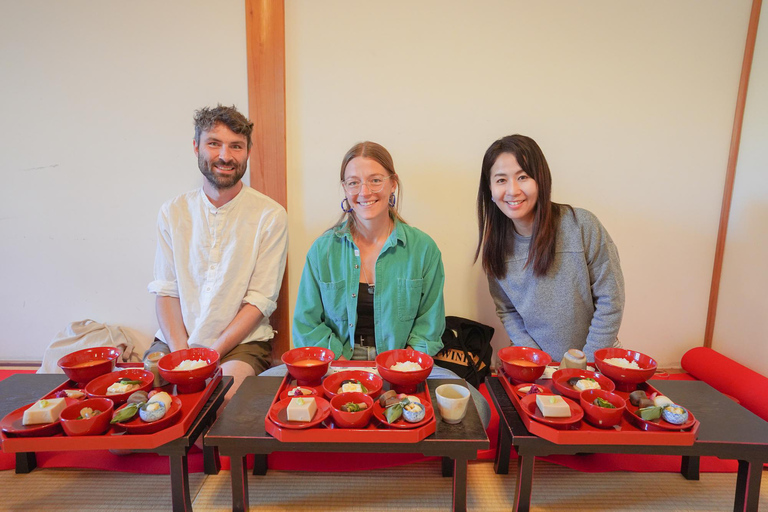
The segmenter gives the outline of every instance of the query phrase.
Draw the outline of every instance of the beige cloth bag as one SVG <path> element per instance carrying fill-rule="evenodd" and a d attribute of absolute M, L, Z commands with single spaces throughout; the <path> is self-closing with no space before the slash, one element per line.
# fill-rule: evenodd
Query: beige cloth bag
<path fill-rule="evenodd" d="M 87 348 L 104 346 L 115 347 L 122 351 L 121 362 L 141 362 L 143 354 L 150 346 L 151 340 L 135 329 L 119 326 L 103 324 L 92 320 L 86 319 L 69 324 L 65 329 L 57 334 L 47 348 L 45 352 L 42 364 L 37 373 L 64 373 L 57 365 L 58 360 L 65 355 L 75 351 Z"/>

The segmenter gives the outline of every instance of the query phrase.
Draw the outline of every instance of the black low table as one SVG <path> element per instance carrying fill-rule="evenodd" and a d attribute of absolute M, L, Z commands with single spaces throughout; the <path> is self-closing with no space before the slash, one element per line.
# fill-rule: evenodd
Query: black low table
<path fill-rule="evenodd" d="M 436 403 L 434 389 L 443 383 L 465 383 L 456 379 L 429 379 L 428 382 L 437 420 L 436 432 L 420 442 L 414 443 L 348 443 L 315 442 L 311 443 L 285 442 L 276 439 L 265 431 L 265 417 L 283 379 L 279 377 L 247 377 L 228 405 L 205 436 L 205 444 L 218 447 L 222 455 L 231 456 L 231 469 L 233 510 L 243 511 L 249 508 L 246 460 L 246 454 L 256 453 L 254 475 L 266 474 L 266 456 L 275 451 L 289 452 L 407 453 L 418 453 L 427 456 L 443 456 L 443 476 L 453 476 L 453 510 L 466 510 L 467 462 L 476 458 L 478 450 L 487 449 L 490 444 L 472 399 L 469 403 L 466 417 L 460 424 L 452 425 L 442 422 Z"/>
<path fill-rule="evenodd" d="M 676 381 L 654 380 L 650 382 L 659 391 L 689 408 L 700 422 L 697 441 L 691 446 L 621 445 L 568 445 L 552 443 L 528 432 L 498 377 L 487 377 L 486 382 L 487 388 L 500 417 L 498 448 L 494 470 L 499 474 L 507 474 L 510 460 L 510 450 L 514 446 L 518 455 L 518 470 L 514 511 L 529 511 L 534 469 L 534 457 L 558 454 L 605 453 L 681 455 L 681 472 L 685 478 L 697 480 L 699 476 L 699 456 L 714 456 L 724 459 L 734 459 L 739 461 L 737 481 L 733 511 L 758 511 L 763 464 L 768 462 L 768 423 L 702 381 Z"/>
<path fill-rule="evenodd" d="M 189 487 L 189 476 L 187 458 L 188 451 L 202 433 L 212 424 L 223 401 L 226 391 L 232 386 L 233 378 L 224 376 L 196 419 L 187 431 L 184 436 L 152 449 L 134 451 L 155 453 L 169 457 L 173 511 L 188 511 L 192 509 Z M 35 401 L 66 381 L 66 376 L 59 374 L 16 374 L 0 381 L 0 418 L 20 407 Z M 16 473 L 29 473 L 37 467 L 35 452 L 16 453 Z M 206 474 L 217 474 L 220 468 L 218 452 L 215 447 L 205 447 L 204 462 Z"/>

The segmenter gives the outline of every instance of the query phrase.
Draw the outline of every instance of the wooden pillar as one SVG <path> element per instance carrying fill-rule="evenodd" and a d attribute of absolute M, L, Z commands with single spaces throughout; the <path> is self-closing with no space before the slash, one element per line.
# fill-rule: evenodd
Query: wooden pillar
<path fill-rule="evenodd" d="M 715 324 L 727 231 L 737 163 L 750 74 L 751 70 L 761 9 L 762 0 L 753 0 L 748 29 L 739 86 L 727 168 L 716 247 L 703 346 L 708 348 L 712 347 L 713 336 Z"/>
<path fill-rule="evenodd" d="M 285 94 L 285 43 L 284 0 L 245 0 L 249 107 L 249 118 L 254 123 L 253 144 L 250 160 L 250 185 L 254 188 L 276 200 L 287 210 Z M 289 349 L 290 329 L 288 285 L 288 271 L 287 266 L 277 306 L 270 320 L 272 325 L 278 332 L 273 344 L 273 361 L 279 362 L 281 354 Z"/>

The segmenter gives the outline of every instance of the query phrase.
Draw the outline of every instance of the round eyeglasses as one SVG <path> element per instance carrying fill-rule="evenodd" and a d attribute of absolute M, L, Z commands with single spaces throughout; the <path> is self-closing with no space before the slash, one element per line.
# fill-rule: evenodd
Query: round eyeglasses
<path fill-rule="evenodd" d="M 385 176 L 375 175 L 364 181 L 358 178 L 349 178 L 342 181 L 345 190 L 351 194 L 357 194 L 361 191 L 363 184 L 367 187 L 370 192 L 375 193 L 381 191 L 386 181 L 390 179 L 391 176 Z"/>

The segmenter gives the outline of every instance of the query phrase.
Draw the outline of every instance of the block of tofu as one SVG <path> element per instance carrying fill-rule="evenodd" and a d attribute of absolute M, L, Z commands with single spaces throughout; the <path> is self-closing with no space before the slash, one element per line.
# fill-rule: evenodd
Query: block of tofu
<path fill-rule="evenodd" d="M 574 387 L 579 391 L 583 391 L 589 389 L 601 389 L 601 385 L 594 380 L 590 378 L 585 378 L 587 379 L 582 379 L 577 381 Z"/>
<path fill-rule="evenodd" d="M 66 403 L 65 398 L 52 398 L 38 401 L 26 410 L 23 415 L 22 422 L 23 425 L 29 425 L 53 423 L 59 419 L 60 414 L 66 407 Z"/>
<path fill-rule="evenodd" d="M 302 397 L 297 398 L 292 398 L 287 408 L 287 417 L 288 421 L 307 422 L 311 421 L 317 410 L 317 405 L 314 398 Z"/>
<path fill-rule="evenodd" d="M 560 395 L 548 395 L 536 394 L 536 404 L 544 417 L 571 417 L 571 412 L 569 406 Z"/>

